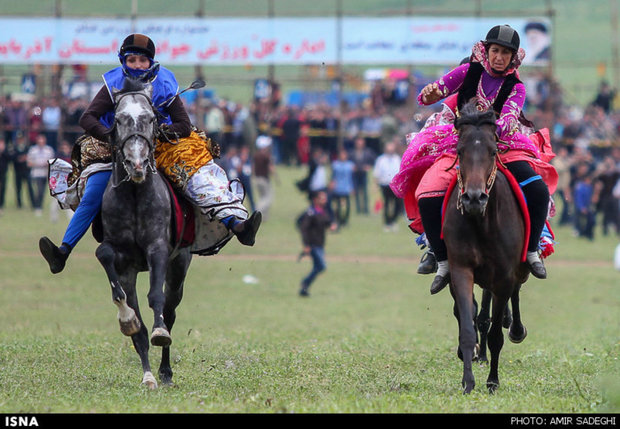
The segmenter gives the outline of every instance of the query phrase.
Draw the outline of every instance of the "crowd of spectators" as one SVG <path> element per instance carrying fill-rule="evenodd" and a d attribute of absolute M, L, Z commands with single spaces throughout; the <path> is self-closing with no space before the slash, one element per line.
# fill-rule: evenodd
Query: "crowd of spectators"
<path fill-rule="evenodd" d="M 414 90 L 408 100 L 395 100 L 383 85 L 377 84 L 362 103 L 341 108 L 319 103 L 298 106 L 285 103 L 256 101 L 244 105 L 221 99 L 210 99 L 187 105 L 194 124 L 201 126 L 221 147 L 222 156 L 218 161 L 232 178 L 239 178 L 248 188 L 248 202 L 254 210 L 257 204 L 272 205 L 274 166 L 282 165 L 303 168 L 307 177 L 296 184 L 302 193 L 324 188 L 330 191 L 330 202 L 342 227 L 349 222 L 352 214 L 365 215 L 384 209 L 385 230 L 392 228 L 394 212 L 402 214 L 402 206 L 392 201 L 385 186 L 386 172 L 377 173 L 377 159 L 385 159 L 384 152 L 393 150 L 398 156 L 405 150 L 407 134 L 418 131 L 427 119 L 439 106 L 421 107 L 416 104 Z M 550 78 L 539 76 L 528 83 L 526 115 L 539 128 L 549 128 L 557 157 L 553 162 L 560 175 L 560 184 L 554 197 L 557 213 L 555 220 L 561 225 L 570 225 L 581 238 L 594 239 L 594 228 L 598 218 L 604 234 L 620 232 L 620 110 L 614 108 L 615 90 L 604 81 L 588 106 L 580 107 L 564 103 L 560 86 Z M 13 167 L 16 205 L 21 208 L 29 206 L 40 215 L 41 209 L 42 168 L 39 160 L 49 156 L 68 159 L 74 142 L 82 133 L 77 121 L 90 100 L 45 98 L 29 100 L 8 96 L 0 101 L 0 210 L 4 208 L 8 169 Z M 267 203 L 255 201 L 252 180 L 256 170 L 253 158 L 260 153 L 261 194 Z M 377 185 L 381 201 L 369 201 L 372 185 Z M 265 161 L 264 148 L 268 148 L 269 161 Z M 257 141 L 264 142 L 260 151 L 257 147 Z"/>

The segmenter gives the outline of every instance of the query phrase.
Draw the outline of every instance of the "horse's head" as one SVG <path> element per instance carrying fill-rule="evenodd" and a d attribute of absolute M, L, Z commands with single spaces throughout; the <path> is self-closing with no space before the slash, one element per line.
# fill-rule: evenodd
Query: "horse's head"
<path fill-rule="evenodd" d="M 495 114 L 493 110 L 479 111 L 473 101 L 464 106 L 455 124 L 459 137 L 457 148 L 457 153 L 459 164 L 458 176 L 460 191 L 460 208 L 466 213 L 473 215 L 484 215 L 487 206 L 490 191 L 494 182 L 497 169 L 496 158 L 498 148 L 497 147 Z"/>
<path fill-rule="evenodd" d="M 113 139 L 115 146 L 117 162 L 121 162 L 130 179 L 136 183 L 141 183 L 145 180 L 148 167 L 154 169 L 153 153 L 157 121 L 156 114 L 152 105 L 152 86 L 148 83 L 127 78 L 122 90 L 114 91 L 113 96 L 115 104 L 115 118 Z"/>

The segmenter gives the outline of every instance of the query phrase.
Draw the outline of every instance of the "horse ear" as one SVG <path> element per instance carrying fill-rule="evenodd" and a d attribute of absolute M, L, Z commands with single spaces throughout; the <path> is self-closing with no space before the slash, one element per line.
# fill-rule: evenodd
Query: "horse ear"
<path fill-rule="evenodd" d="M 116 101 L 116 97 L 119 92 L 121 92 L 121 90 L 114 87 L 113 86 L 111 91 L 112 95 L 112 99 L 115 101 Z"/>
<path fill-rule="evenodd" d="M 149 98 L 152 99 L 153 93 L 153 86 L 151 83 L 147 83 L 145 86 L 145 91 Z"/>

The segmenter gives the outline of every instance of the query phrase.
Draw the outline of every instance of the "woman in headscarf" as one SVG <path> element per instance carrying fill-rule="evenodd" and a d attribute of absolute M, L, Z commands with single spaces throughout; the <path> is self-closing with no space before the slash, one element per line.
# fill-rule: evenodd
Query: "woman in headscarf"
<path fill-rule="evenodd" d="M 502 161 L 520 184 L 526 199 L 530 217 L 531 231 L 528 243 L 527 261 L 533 275 L 539 278 L 546 278 L 546 271 L 538 252 L 538 243 L 547 218 L 550 190 L 554 191 L 557 181 L 557 173 L 548 162 L 554 156 L 543 131 L 534 134 L 532 124 L 523 117 L 522 110 L 526 97 L 525 85 L 519 80 L 517 70 L 525 55 L 517 32 L 508 25 L 498 25 L 491 29 L 484 40 L 474 44 L 470 61 L 457 67 L 438 80 L 424 87 L 418 97 L 418 102 L 423 105 L 431 105 L 453 94 L 457 94 L 456 112 L 474 97 L 480 110 L 493 109 L 496 113 L 497 133 Z M 403 157 L 400 170 L 391 183 L 394 193 L 405 201 L 408 216 L 411 221 L 410 228 L 417 233 L 425 232 L 438 264 L 437 273 L 430 291 L 435 294 L 449 283 L 449 270 L 446 247 L 441 237 L 441 211 L 445 194 L 454 171 L 446 171 L 454 164 L 458 137 L 454 124 L 440 121 L 437 125 L 427 127 L 413 136 Z"/>

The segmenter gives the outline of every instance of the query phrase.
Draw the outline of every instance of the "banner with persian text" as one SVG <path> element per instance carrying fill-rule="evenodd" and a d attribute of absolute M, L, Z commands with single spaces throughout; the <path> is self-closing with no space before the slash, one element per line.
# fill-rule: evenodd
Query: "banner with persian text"
<path fill-rule="evenodd" d="M 470 55 L 472 45 L 483 38 L 491 27 L 498 24 L 509 24 L 519 32 L 522 46 L 527 52 L 524 64 L 547 64 L 551 42 L 550 21 L 545 18 L 404 17 L 343 17 L 340 21 L 334 17 L 314 18 L 176 18 L 140 19 L 0 18 L 0 62 L 5 64 L 54 63 L 77 64 L 116 64 L 118 48 L 126 36 L 134 32 L 145 33 L 155 41 L 157 48 L 157 60 L 164 65 L 329 64 L 457 64 L 464 57 Z"/>

